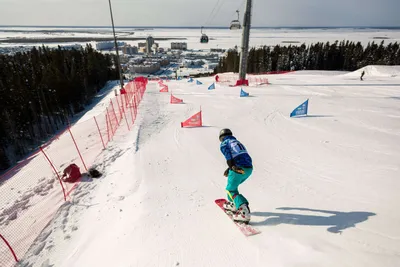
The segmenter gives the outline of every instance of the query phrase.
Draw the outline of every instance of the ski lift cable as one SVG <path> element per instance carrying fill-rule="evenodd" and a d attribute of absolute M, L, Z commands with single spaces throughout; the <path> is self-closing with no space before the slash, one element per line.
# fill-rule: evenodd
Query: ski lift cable
<path fill-rule="evenodd" d="M 246 0 L 243 0 L 236 10 L 235 9 L 234 13 L 236 16 L 235 12 L 236 13 L 238 12 L 236 11 L 243 10 L 245 6 Z"/>
<path fill-rule="evenodd" d="M 246 3 L 246 0 L 242 0 L 241 4 L 238 6 L 232 14 L 232 16 L 236 16 L 237 15 L 237 11 L 243 10 L 245 6 L 244 4 Z"/>
<path fill-rule="evenodd" d="M 246 1 L 247 0 L 242 0 L 242 1 L 235 10 L 231 13 L 233 17 L 234 16 L 238 15 L 237 14 L 237 11 L 245 10 L 244 9 Z"/>
<path fill-rule="evenodd" d="M 213 9 L 213 10 L 207 20 L 206 25 L 210 25 L 214 19 L 217 14 L 218 14 L 219 10 L 220 9 L 222 4 L 221 1 L 222 0 L 218 0 Z"/>
<path fill-rule="evenodd" d="M 246 1 L 247 0 L 243 0 L 236 10 L 239 10 L 244 7 L 244 5 Z M 236 11 L 235 12 L 236 14 Z"/>
<path fill-rule="evenodd" d="M 218 5 L 221 0 L 218 0 L 213 8 L 213 9 L 210 14 L 208 18 L 205 23 L 205 25 L 208 25 L 209 22 Z"/>
<path fill-rule="evenodd" d="M 212 10 L 204 25 L 206 26 L 207 25 L 211 24 L 217 15 L 218 15 L 221 8 L 224 5 L 225 1 L 226 0 L 217 0 L 217 1 Z M 242 0 L 239 6 L 238 7 L 235 11 L 236 14 L 236 10 L 240 10 L 240 9 L 244 8 L 244 4 L 246 3 L 246 0 Z"/>
<path fill-rule="evenodd" d="M 222 0 L 222 2 L 220 6 L 218 8 L 216 12 L 212 18 L 210 22 L 210 24 L 213 22 L 214 18 L 218 15 L 221 8 L 224 4 L 225 0 Z"/>
<path fill-rule="evenodd" d="M 207 25 L 211 24 L 217 15 L 218 15 L 221 8 L 224 5 L 225 1 L 226 0 L 222 0 L 222 3 L 221 0 L 218 0 L 215 6 L 214 7 L 214 8 L 209 17 L 208 20 L 207 20 L 205 25 Z"/>

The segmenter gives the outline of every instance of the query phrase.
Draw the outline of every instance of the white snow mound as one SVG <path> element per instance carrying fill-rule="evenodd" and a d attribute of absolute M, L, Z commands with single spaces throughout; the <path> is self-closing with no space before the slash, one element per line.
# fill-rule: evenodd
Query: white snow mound
<path fill-rule="evenodd" d="M 365 71 L 365 76 L 374 77 L 395 77 L 400 76 L 400 66 L 398 65 L 391 66 L 381 65 L 369 65 L 367 66 L 359 69 L 353 72 L 351 72 L 344 75 L 347 76 L 360 76 L 363 71 Z"/>

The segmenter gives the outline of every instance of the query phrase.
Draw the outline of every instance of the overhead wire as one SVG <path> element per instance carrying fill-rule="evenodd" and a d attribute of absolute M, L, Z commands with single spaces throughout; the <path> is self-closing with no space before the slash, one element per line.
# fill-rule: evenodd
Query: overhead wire
<path fill-rule="evenodd" d="M 212 18 L 210 22 L 210 24 L 213 22 L 214 18 L 218 15 L 221 8 L 224 4 L 225 2 L 225 0 L 222 0 L 221 6 L 220 4 L 218 8 L 216 11 L 216 12 Z"/>
<path fill-rule="evenodd" d="M 237 7 L 239 8 L 236 8 L 233 14 L 237 15 L 236 14 L 236 11 L 239 10 L 239 11 L 243 9 L 244 9 L 244 5 L 246 1 L 247 0 L 242 0 L 241 4 Z"/>
<path fill-rule="evenodd" d="M 243 0 L 237 9 L 238 10 L 242 7 L 244 7 L 244 5 L 246 1 L 247 0 Z"/>
<path fill-rule="evenodd" d="M 215 18 L 219 13 L 221 9 L 225 2 L 225 0 L 217 0 L 217 1 L 212 10 L 210 14 L 204 24 L 204 26 L 211 24 L 214 20 Z M 240 4 L 237 9 L 235 9 L 235 14 L 236 12 L 236 10 L 241 10 L 243 8 L 246 1 L 247 0 L 242 0 Z"/>
<path fill-rule="evenodd" d="M 215 11 L 218 5 L 221 0 L 218 0 L 213 8 L 213 9 L 209 16 L 204 25 L 208 25 L 209 22 L 213 15 L 213 14 Z"/>
<path fill-rule="evenodd" d="M 208 25 L 212 23 L 215 18 L 219 13 L 222 6 L 224 5 L 225 1 L 226 0 L 218 0 L 215 5 L 206 22 L 205 25 Z"/>

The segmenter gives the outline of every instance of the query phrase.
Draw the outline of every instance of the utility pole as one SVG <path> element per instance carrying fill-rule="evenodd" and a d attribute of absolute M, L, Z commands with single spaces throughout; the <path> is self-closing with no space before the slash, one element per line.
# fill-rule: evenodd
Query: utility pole
<path fill-rule="evenodd" d="M 117 68 L 119 73 L 121 89 L 123 89 L 124 85 L 121 68 L 119 54 L 117 41 L 115 32 L 113 16 L 111 2 L 111 0 L 109 0 L 109 5 L 111 18 L 113 33 L 114 39 L 114 43 L 116 51 L 117 59 Z M 115 92 L 115 95 L 117 95 L 117 92 Z"/>
<path fill-rule="evenodd" d="M 247 64 L 248 58 L 249 42 L 251 23 L 252 0 L 247 0 L 246 9 L 244 15 L 243 30 L 242 39 L 242 43 L 240 59 L 239 72 L 239 81 L 238 81 L 237 85 L 247 84 L 246 79 Z"/>

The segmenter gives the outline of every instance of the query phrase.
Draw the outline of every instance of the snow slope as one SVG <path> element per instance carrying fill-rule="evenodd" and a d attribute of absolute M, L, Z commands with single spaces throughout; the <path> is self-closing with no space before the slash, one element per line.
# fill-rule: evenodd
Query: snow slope
<path fill-rule="evenodd" d="M 63 201 L 63 195 L 59 183 L 44 156 L 39 151 L 25 159 L 18 165 L 0 177 L 0 233 L 7 237 L 18 255 L 27 249 L 44 227 L 52 218 Z M 98 131 L 93 121 L 87 122 L 95 116 L 103 113 L 110 100 L 114 95 L 113 89 L 118 88 L 116 80 L 108 83 L 93 99 L 93 104 L 86 107 L 85 114 L 77 114 L 74 118 L 74 124 L 71 128 L 79 142 L 87 142 L 81 147 L 88 164 L 102 149 L 98 135 Z M 79 161 L 79 157 L 68 132 L 55 136 L 44 149 L 48 155 L 55 162 L 57 170 L 61 171 L 71 162 L 77 163 L 84 170 Z M 9 262 L 3 262 L 8 258 L 13 263 L 13 258 L 5 256 L 10 252 L 1 241 L 0 248 L 0 266 L 9 266 Z M 72 185 L 63 184 L 67 191 L 71 189 Z"/>
<path fill-rule="evenodd" d="M 345 267 L 400 266 L 400 215 L 398 211 L 400 179 L 400 77 L 367 78 L 363 83 L 357 77 L 340 73 L 304 71 L 290 74 L 268 76 L 270 86 L 244 88 L 251 96 L 247 98 L 239 98 L 240 88 L 217 85 L 216 90 L 208 91 L 207 87 L 212 83 L 212 78 L 202 78 L 203 86 L 184 81 L 170 82 L 168 87 L 176 97 L 183 98 L 185 104 L 169 105 L 169 93 L 160 93 L 157 84 L 151 81 L 140 107 L 139 115 L 134 131 L 116 137 L 110 147 L 97 159 L 105 174 L 100 180 L 82 182 L 73 195 L 73 201 L 63 205 L 54 221 L 45 229 L 24 259 L 21 266 L 246 266 L 336 266 Z M 226 196 L 224 189 L 226 178 L 222 176 L 226 164 L 219 150 L 218 131 L 227 126 L 246 146 L 254 161 L 255 168 L 252 177 L 239 188 L 250 201 L 253 224 L 263 232 L 250 238 L 244 237 L 214 203 L 214 199 Z M 180 122 L 197 112 L 202 107 L 204 127 L 200 128 L 180 128 Z M 308 98 L 310 99 L 309 117 L 289 118 L 290 111 Z"/>
<path fill-rule="evenodd" d="M 357 76 L 359 77 L 364 70 L 366 76 L 379 77 L 395 77 L 400 75 L 400 66 L 395 66 L 375 65 L 370 65 L 372 66 L 367 66 L 355 71 L 344 75 L 351 76 Z"/>

